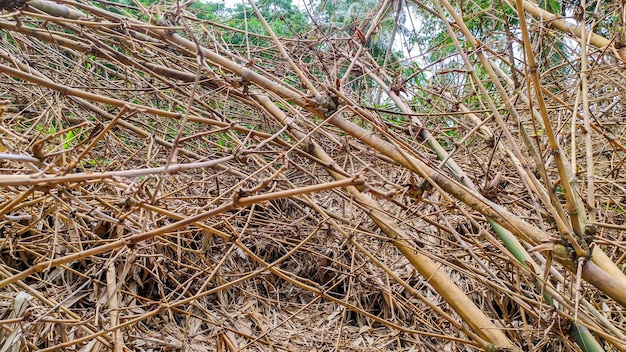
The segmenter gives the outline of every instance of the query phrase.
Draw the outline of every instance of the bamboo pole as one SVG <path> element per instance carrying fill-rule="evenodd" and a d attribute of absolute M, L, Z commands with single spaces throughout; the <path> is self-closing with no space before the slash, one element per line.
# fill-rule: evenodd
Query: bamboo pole
<path fill-rule="evenodd" d="M 512 348 L 513 344 L 500 329 L 495 326 L 491 321 L 458 286 L 453 283 L 442 268 L 428 257 L 408 244 L 404 239 L 409 237 L 401 228 L 398 223 L 389 218 L 377 202 L 368 195 L 361 192 L 355 187 L 345 187 L 352 197 L 365 208 L 369 210 L 367 214 L 374 222 L 391 240 L 394 245 L 438 292 L 443 298 L 462 318 L 472 329 L 476 333 L 488 342 L 500 348 Z M 301 132 L 294 120 L 289 117 L 265 96 L 256 95 L 255 99 L 259 102 L 283 124 L 288 127 L 291 133 L 300 140 L 308 139 L 307 135 Z M 345 171 L 341 170 L 339 165 L 316 143 L 309 143 L 308 148 L 309 152 L 329 165 L 333 165 L 332 169 L 327 169 L 334 179 L 339 180 L 345 179 Z"/>

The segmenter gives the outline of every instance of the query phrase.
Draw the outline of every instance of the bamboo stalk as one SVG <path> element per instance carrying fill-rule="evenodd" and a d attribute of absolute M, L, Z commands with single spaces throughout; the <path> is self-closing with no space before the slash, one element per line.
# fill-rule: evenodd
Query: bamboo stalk
<path fill-rule="evenodd" d="M 537 4 L 527 0 L 523 0 L 521 7 L 529 13 L 547 24 L 551 28 L 557 29 L 563 32 L 580 38 L 582 35 L 583 24 L 580 23 L 549 12 L 540 8 Z M 610 47 L 611 41 L 595 33 L 590 33 L 588 42 L 596 48 L 605 49 L 615 52 L 615 56 L 621 60 L 626 62 L 626 48 L 617 49 Z M 508 0 L 508 3 L 517 8 L 518 8 L 518 1 Z"/>
<path fill-rule="evenodd" d="M 396 222 L 391 220 L 377 203 L 369 196 L 361 192 L 355 187 L 346 187 L 346 189 L 357 202 L 361 204 L 368 210 L 367 214 L 386 235 L 391 239 L 393 244 L 428 281 L 444 299 L 463 319 L 472 329 L 476 333 L 488 342 L 501 348 L 512 348 L 512 343 L 471 300 L 468 296 L 453 283 L 439 265 L 426 256 L 407 244 L 404 239 L 408 237 Z M 291 119 L 266 97 L 258 95 L 256 99 L 283 124 L 290 127 L 290 132 L 301 141 L 308 137 L 300 131 L 295 122 Z M 337 180 L 345 179 L 344 172 L 334 170 L 340 168 L 329 155 L 316 143 L 311 143 L 308 148 L 313 155 L 326 163 L 336 165 L 331 169 L 326 170 Z"/>
<path fill-rule="evenodd" d="M 543 94 L 542 86 L 540 80 L 525 20 L 524 14 L 521 8 L 521 0 L 517 0 L 519 15 L 526 60 L 529 73 L 535 90 L 536 98 L 546 135 L 550 145 L 550 152 L 555 160 L 561 180 L 565 195 L 567 208 L 570 219 L 571 228 L 576 237 L 565 234 L 569 242 L 573 247 L 578 257 L 584 257 L 589 256 L 588 249 L 588 245 L 584 243 L 583 233 L 587 220 L 587 216 L 585 208 L 578 196 L 577 182 L 571 168 L 567 163 L 562 150 L 558 142 L 550 120 L 548 114 Z"/>

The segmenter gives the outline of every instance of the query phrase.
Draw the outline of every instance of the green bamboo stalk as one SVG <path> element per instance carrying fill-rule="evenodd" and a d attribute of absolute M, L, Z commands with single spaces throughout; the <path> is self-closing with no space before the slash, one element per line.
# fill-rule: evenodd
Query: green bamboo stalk
<path fill-rule="evenodd" d="M 426 163 L 412 156 L 405 157 L 396 148 L 369 131 L 357 126 L 353 123 L 339 117 L 335 117 L 329 121 L 337 127 L 378 151 L 382 154 L 391 158 L 401 165 L 424 177 L 431 178 L 436 185 L 462 202 L 483 214 L 525 241 L 536 245 L 549 241 L 549 235 L 525 221 L 471 189 L 461 185 L 457 182 L 443 175 Z M 626 306 L 626 283 L 621 280 L 616 280 L 591 261 L 583 267 L 583 278 L 621 304 Z M 556 259 L 570 271 L 575 272 L 576 268 L 574 263 L 568 258 L 566 249 L 562 245 L 554 244 L 553 251 Z M 598 254 L 594 253 L 594 257 L 603 251 L 596 250 Z"/>
<path fill-rule="evenodd" d="M 604 253 L 595 246 L 592 251 L 591 260 L 617 281 L 620 281 L 620 285 L 626 285 L 626 277 Z M 477 50 L 476 52 L 504 101 L 512 115 L 519 121 L 519 117 L 510 100 L 506 92 L 497 78 L 493 69 L 485 55 L 481 50 Z M 570 191 L 569 196 L 572 198 L 569 204 L 571 212 L 577 213 L 579 219 L 571 222 L 575 232 L 578 227 L 582 234 L 586 226 L 586 221 L 581 229 L 579 220 L 586 217 L 584 207 L 577 194 Z M 446 7 L 451 16 L 455 17 L 457 23 L 462 30 L 464 34 L 476 49 L 478 49 L 478 44 L 463 22 L 454 11 L 447 0 L 441 0 Z M 566 167 L 563 159 L 559 158 L 557 165 L 561 165 L 559 169 L 561 175 L 566 175 L 563 180 L 569 183 L 567 187 L 572 191 L 575 179 L 571 173 L 571 169 Z M 598 280 L 598 284 L 603 285 L 607 289 L 612 290 L 611 285 L 603 280 Z M 572 234 L 566 233 L 565 235 L 569 237 L 571 245 L 576 246 L 577 244 Z M 572 268 L 575 273 L 577 269 L 570 263 L 566 267 Z M 581 248 L 578 248 L 577 253 L 585 254 Z M 541 85 L 537 85 L 537 90 L 542 91 Z M 560 153 L 557 142 L 556 147 L 556 151 Z M 589 276 L 584 273 L 583 276 Z M 547 116 L 547 113 L 542 115 Z M 577 209 L 582 207 L 582 210 Z"/>
<path fill-rule="evenodd" d="M 605 351 L 603 347 L 596 340 L 588 329 L 578 324 L 573 324 L 571 329 L 570 329 L 569 333 L 573 338 L 581 349 L 585 352 L 596 352 Z"/>

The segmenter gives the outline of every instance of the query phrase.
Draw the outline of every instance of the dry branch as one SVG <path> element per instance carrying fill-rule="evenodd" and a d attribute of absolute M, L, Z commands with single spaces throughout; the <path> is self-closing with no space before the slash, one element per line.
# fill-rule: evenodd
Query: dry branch
<path fill-rule="evenodd" d="M 0 8 L 10 11 L 0 17 L 0 270 L 2 294 L 2 348 L 143 351 L 176 348 L 190 350 L 454 350 L 509 348 L 516 350 L 576 350 L 577 346 L 622 350 L 626 296 L 624 228 L 625 198 L 623 123 L 626 78 L 615 63 L 626 55 L 608 39 L 580 30 L 588 13 L 580 13 L 576 25 L 526 2 L 517 3 L 538 20 L 522 28 L 505 3 L 482 4 L 446 1 L 432 3 L 380 1 L 356 21 L 339 26 L 313 17 L 309 31 L 282 39 L 259 1 L 242 18 L 259 23 L 269 36 L 195 17 L 196 5 L 167 1 L 154 4 L 34 0 L 28 3 L 0 0 Z M 449 32 L 421 37 L 410 51 L 396 21 L 402 17 L 432 21 Z M 400 62 L 391 45 L 380 52 L 374 43 L 385 35 L 387 18 L 396 22 L 390 39 L 413 57 Z M 583 50 L 562 39 L 554 29 L 585 39 L 600 51 Z M 592 18 L 610 18 L 615 6 L 598 7 Z M 536 60 L 519 58 L 523 43 Z M 558 64 L 550 54 L 563 47 Z M 565 150 L 576 163 L 566 165 Z"/>

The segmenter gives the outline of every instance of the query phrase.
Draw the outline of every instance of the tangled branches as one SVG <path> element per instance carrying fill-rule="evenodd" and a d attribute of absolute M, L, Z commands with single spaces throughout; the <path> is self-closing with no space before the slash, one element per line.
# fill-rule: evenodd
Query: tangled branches
<path fill-rule="evenodd" d="M 539 112 L 519 81 L 533 78 L 505 59 L 507 49 L 487 35 L 472 43 L 472 32 L 463 33 L 483 64 L 501 60 L 479 78 L 472 69 L 448 67 L 476 64 L 460 46 L 451 51 L 458 58 L 434 62 L 428 72 L 413 64 L 376 56 L 371 41 L 390 7 L 385 1 L 371 11 L 371 26 L 340 29 L 319 25 L 290 39 L 278 38 L 265 21 L 267 36 L 200 19 L 189 6 L 167 3 L 139 6 L 116 3 L 37 0 L 24 5 L 0 1 L 0 8 L 13 12 L 0 18 L 0 92 L 3 100 L 0 145 L 0 275 L 3 294 L 2 340 L 21 349 L 146 350 L 177 348 L 196 350 L 363 350 L 369 348 L 403 350 L 422 346 L 426 350 L 518 349 L 569 348 L 577 336 L 591 333 L 603 343 L 623 350 L 624 278 L 616 265 L 623 262 L 623 168 L 621 77 L 614 62 L 620 57 L 596 52 L 597 65 L 586 106 L 595 109 L 594 120 L 572 113 L 578 106 L 568 103 L 579 85 L 562 70 L 547 71 L 539 88 L 551 103 Z M 446 19 L 447 0 L 425 12 L 448 25 L 450 39 L 470 18 L 458 18 L 453 27 Z M 595 179 L 577 186 L 583 168 L 595 170 Z M 598 137 L 582 144 L 575 139 L 580 132 Z M 571 169 L 588 152 L 583 167 Z M 546 108 L 554 117 L 541 120 Z"/>

